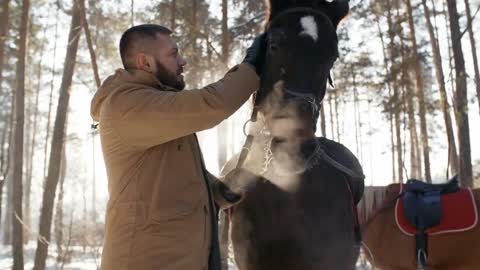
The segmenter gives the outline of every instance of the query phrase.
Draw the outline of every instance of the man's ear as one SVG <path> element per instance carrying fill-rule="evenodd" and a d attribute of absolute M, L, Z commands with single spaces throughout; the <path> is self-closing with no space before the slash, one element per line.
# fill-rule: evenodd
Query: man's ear
<path fill-rule="evenodd" d="M 154 62 L 153 57 L 144 53 L 138 53 L 135 57 L 135 65 L 137 69 L 143 70 L 147 72 L 152 73 L 154 72 L 155 66 Z"/>

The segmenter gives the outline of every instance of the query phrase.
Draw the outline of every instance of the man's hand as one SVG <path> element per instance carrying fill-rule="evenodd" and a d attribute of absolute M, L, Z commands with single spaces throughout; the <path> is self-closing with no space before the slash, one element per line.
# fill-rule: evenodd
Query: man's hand
<path fill-rule="evenodd" d="M 220 180 L 216 178 L 216 177 L 209 173 L 209 180 L 210 186 L 212 190 L 214 199 L 217 204 L 220 208 L 225 209 L 237 204 L 241 202 L 244 197 L 246 191 L 247 191 L 251 184 L 258 180 L 258 176 L 242 168 L 243 169 L 234 169 L 230 172 L 224 177 Z"/>
<path fill-rule="evenodd" d="M 234 192 L 234 191 L 229 188 L 226 184 L 221 181 L 217 181 L 214 185 L 211 186 L 214 194 L 214 198 L 217 204 L 222 208 L 228 208 L 240 202 L 243 198 L 243 194 Z"/>
<path fill-rule="evenodd" d="M 265 59 L 266 43 L 266 38 L 267 34 L 264 32 L 256 37 L 249 48 L 247 48 L 246 53 L 246 55 L 243 61 L 243 62 L 248 63 L 254 67 L 256 71 L 257 74 L 260 75 L 262 71 Z"/>
<path fill-rule="evenodd" d="M 241 193 L 237 193 L 232 190 L 224 183 L 215 177 L 215 176 L 208 172 L 209 182 L 210 187 L 212 191 L 214 201 L 221 209 L 225 209 L 230 207 L 238 203 L 242 200 L 243 196 Z"/>

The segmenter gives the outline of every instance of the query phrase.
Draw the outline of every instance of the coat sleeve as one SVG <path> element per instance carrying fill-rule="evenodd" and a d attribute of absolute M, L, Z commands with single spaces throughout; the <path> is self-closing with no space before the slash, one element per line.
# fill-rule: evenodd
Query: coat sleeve
<path fill-rule="evenodd" d="M 259 78 L 250 66 L 246 64 L 242 64 L 233 68 L 220 80 L 201 89 L 187 90 L 178 92 L 162 91 L 153 88 L 137 89 L 133 91 L 124 91 L 112 98 L 109 105 L 117 111 L 118 115 L 109 120 L 109 125 L 116 131 L 118 136 L 128 145 L 139 147 L 150 147 L 170 141 L 196 132 L 214 127 L 235 112 L 249 97 L 259 86 Z"/>

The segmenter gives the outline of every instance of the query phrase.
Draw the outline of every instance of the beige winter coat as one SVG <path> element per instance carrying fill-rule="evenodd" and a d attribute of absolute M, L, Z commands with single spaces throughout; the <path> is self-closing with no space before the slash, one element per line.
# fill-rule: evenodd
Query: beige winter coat
<path fill-rule="evenodd" d="M 208 192 L 203 169 L 201 153 L 194 133 L 214 127 L 238 109 L 259 86 L 259 78 L 249 64 L 242 64 L 230 70 L 222 80 L 200 89 L 179 91 L 162 85 L 152 74 L 138 70 L 131 71 L 117 70 L 115 74 L 106 79 L 93 98 L 91 105 L 91 114 L 94 120 L 99 122 L 101 142 L 108 177 L 109 199 L 106 216 L 104 248 L 102 256 L 101 270 L 149 270 L 208 269 L 208 259 L 212 238 L 213 206 Z"/>

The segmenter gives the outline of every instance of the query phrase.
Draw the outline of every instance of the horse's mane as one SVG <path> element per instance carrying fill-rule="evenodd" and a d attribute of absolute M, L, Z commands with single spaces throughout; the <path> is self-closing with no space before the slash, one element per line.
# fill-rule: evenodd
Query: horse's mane
<path fill-rule="evenodd" d="M 364 193 L 363 197 L 357 206 L 358 214 L 360 222 L 362 225 L 366 224 L 376 215 L 383 209 L 393 206 L 392 202 L 394 202 L 399 191 L 394 192 L 399 188 L 398 184 L 393 184 L 386 186 L 365 186 Z"/>

